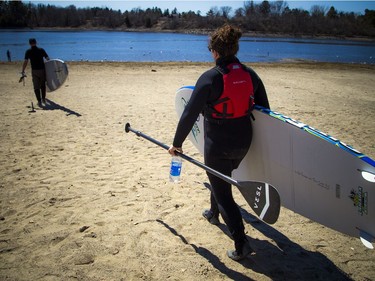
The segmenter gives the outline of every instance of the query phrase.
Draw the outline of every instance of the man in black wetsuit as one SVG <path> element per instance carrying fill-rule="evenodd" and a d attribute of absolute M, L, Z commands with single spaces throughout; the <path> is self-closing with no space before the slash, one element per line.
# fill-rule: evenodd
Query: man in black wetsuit
<path fill-rule="evenodd" d="M 22 76 L 25 76 L 25 70 L 27 66 L 29 59 L 31 63 L 32 73 L 32 77 L 34 92 L 38 102 L 38 106 L 41 107 L 43 106 L 42 103 L 46 104 L 46 75 L 45 71 L 44 58 L 49 61 L 49 58 L 45 50 L 42 48 L 37 47 L 37 43 L 36 39 L 32 38 L 28 40 L 31 47 L 25 53 L 25 58 L 22 69 Z"/>
<path fill-rule="evenodd" d="M 268 98 L 262 81 L 252 69 L 242 65 L 236 56 L 239 48 L 239 40 L 243 33 L 238 29 L 226 24 L 211 35 L 209 49 L 216 63 L 216 67 L 212 68 L 201 75 L 196 84 L 190 100 L 186 107 L 179 121 L 172 146 L 168 150 L 171 155 L 175 155 L 175 151 L 182 152 L 182 144 L 191 130 L 199 114 L 203 111 L 205 136 L 204 153 L 204 160 L 206 165 L 226 175 L 231 176 L 232 171 L 237 168 L 247 153 L 252 139 L 251 110 L 254 103 L 264 107 L 269 108 Z M 234 240 L 235 250 L 228 251 L 227 255 L 234 260 L 241 260 L 250 254 L 254 253 L 246 237 L 242 217 L 239 209 L 233 198 L 231 185 L 207 172 L 211 187 L 211 209 L 203 211 L 203 215 L 211 224 L 219 224 L 219 212 L 225 222 Z"/>

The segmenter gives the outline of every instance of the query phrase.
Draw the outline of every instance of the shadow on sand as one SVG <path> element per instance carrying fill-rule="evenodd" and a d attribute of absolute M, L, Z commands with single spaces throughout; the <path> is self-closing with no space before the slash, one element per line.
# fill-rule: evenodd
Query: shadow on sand
<path fill-rule="evenodd" d="M 229 279 L 236 280 L 247 280 L 249 281 L 254 280 L 241 273 L 231 269 L 223 262 L 215 255 L 207 249 L 206 248 L 197 246 L 194 244 L 189 243 L 184 236 L 180 234 L 173 228 L 166 223 L 161 220 L 157 219 L 156 221 L 161 224 L 168 229 L 171 233 L 180 238 L 183 243 L 191 246 L 195 251 L 195 252 L 203 257 L 217 269 L 222 273 L 226 275 Z"/>
<path fill-rule="evenodd" d="M 248 257 L 240 262 L 244 267 L 263 275 L 267 276 L 273 280 L 336 280 L 347 281 L 352 280 L 348 275 L 337 267 L 334 263 L 321 253 L 309 251 L 292 241 L 280 232 L 269 225 L 259 220 L 242 208 L 240 208 L 244 221 L 266 236 L 274 243 L 264 240 L 254 239 L 248 236 L 248 240 L 256 252 L 255 256 Z M 164 226 L 173 234 L 179 237 L 182 242 L 193 247 L 196 253 L 202 256 L 218 270 L 232 280 L 240 281 L 243 280 L 253 280 L 243 273 L 232 270 L 226 264 L 226 260 L 222 261 L 215 255 L 207 249 L 189 243 L 184 236 L 180 234 L 173 228 L 161 220 L 155 220 Z M 231 237 L 225 224 L 220 224 L 218 227 L 227 235 Z M 209 183 L 204 185 L 208 187 Z"/>
<path fill-rule="evenodd" d="M 245 267 L 268 276 L 274 280 L 338 280 L 347 281 L 352 280 L 347 274 L 340 269 L 322 253 L 309 251 L 292 241 L 279 231 L 267 224 L 259 220 L 242 208 L 240 208 L 244 221 L 253 227 L 274 242 L 275 244 L 257 239 L 248 238 L 252 246 L 256 251 L 256 256 L 252 258 L 255 263 L 255 268 L 253 262 L 249 262 L 245 259 L 242 263 Z"/>
<path fill-rule="evenodd" d="M 78 117 L 82 116 L 82 115 L 76 112 L 58 104 L 52 101 L 53 100 L 46 99 L 47 103 L 46 104 L 43 108 L 45 110 L 59 110 L 63 111 L 67 113 L 66 115 L 68 116 L 70 115 L 74 115 Z"/>

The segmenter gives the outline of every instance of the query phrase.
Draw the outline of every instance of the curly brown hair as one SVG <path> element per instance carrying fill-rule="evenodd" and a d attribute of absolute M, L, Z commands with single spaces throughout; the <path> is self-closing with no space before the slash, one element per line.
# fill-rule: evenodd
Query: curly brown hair
<path fill-rule="evenodd" d="M 216 51 L 223 57 L 232 56 L 236 55 L 239 49 L 239 39 L 241 38 L 242 34 L 241 30 L 234 26 L 228 24 L 224 24 L 224 25 L 216 30 L 211 34 L 208 48 Z"/>

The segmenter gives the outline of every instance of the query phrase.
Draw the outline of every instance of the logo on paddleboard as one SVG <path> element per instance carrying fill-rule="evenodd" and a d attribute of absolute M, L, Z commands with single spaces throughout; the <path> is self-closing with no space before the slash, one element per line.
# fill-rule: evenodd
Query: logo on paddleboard
<path fill-rule="evenodd" d="M 352 190 L 349 196 L 349 197 L 353 202 L 355 207 L 356 206 L 358 210 L 358 211 L 361 215 L 366 214 L 367 216 L 368 212 L 368 194 L 367 192 L 363 192 L 363 188 L 362 187 L 358 187 L 358 191 Z"/>

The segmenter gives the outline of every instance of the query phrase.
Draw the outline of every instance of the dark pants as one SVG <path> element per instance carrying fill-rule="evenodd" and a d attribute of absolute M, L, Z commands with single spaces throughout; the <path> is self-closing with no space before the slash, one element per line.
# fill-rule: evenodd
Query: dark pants
<path fill-rule="evenodd" d="M 228 228 L 234 240 L 236 250 L 240 250 L 246 241 L 246 236 L 244 232 L 244 226 L 241 213 L 238 206 L 234 200 L 232 193 L 232 188 L 230 184 L 211 174 L 207 173 L 211 186 L 211 210 L 216 217 L 220 213 Z M 243 157 L 239 159 L 227 159 L 217 158 L 211 155 L 205 155 L 205 161 L 206 165 L 228 176 L 231 176 L 232 171 L 238 167 Z"/>
<path fill-rule="evenodd" d="M 252 126 L 249 117 L 245 116 L 246 117 L 228 120 L 213 120 L 205 118 L 204 128 L 205 132 L 205 141 L 204 154 L 205 164 L 223 174 L 231 177 L 232 171 L 237 168 L 247 153 L 251 144 L 252 138 Z M 207 173 L 211 186 L 211 209 L 216 217 L 220 213 L 228 228 L 234 240 L 237 251 L 241 251 L 243 246 L 247 241 L 244 231 L 244 226 L 240 210 L 233 198 L 232 192 L 232 188 L 230 184 L 208 173 Z"/>
<path fill-rule="evenodd" d="M 44 101 L 46 97 L 46 76 L 44 68 L 39 70 L 32 70 L 32 78 L 33 82 L 34 90 L 35 95 L 38 101 L 39 102 Z"/>

